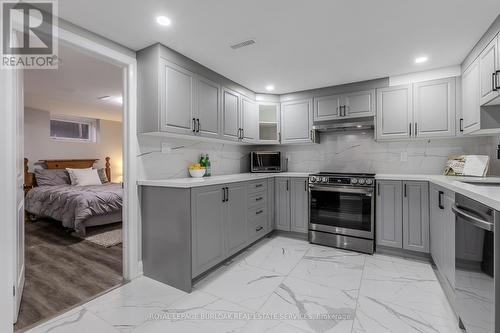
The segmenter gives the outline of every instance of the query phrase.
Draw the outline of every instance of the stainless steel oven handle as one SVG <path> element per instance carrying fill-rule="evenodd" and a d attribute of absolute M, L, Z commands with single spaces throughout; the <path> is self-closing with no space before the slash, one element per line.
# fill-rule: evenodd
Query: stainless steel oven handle
<path fill-rule="evenodd" d="M 459 216 L 474 225 L 482 229 L 489 231 L 494 231 L 494 224 L 487 221 L 485 221 L 474 216 L 460 209 L 455 205 L 452 205 L 452 210 L 455 215 Z"/>
<path fill-rule="evenodd" d="M 353 188 L 349 187 L 323 186 L 309 185 L 311 191 L 318 191 L 335 192 L 354 193 L 365 194 L 370 197 L 373 193 L 373 189 L 371 188 Z"/>

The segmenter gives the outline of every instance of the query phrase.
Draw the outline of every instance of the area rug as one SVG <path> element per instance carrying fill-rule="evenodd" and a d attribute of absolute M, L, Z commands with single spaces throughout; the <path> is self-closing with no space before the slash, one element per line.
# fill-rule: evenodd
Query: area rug
<path fill-rule="evenodd" d="M 118 223 L 114 223 L 109 225 L 90 227 L 86 228 L 86 235 L 84 236 L 78 235 L 75 231 L 71 235 L 74 237 L 80 238 L 90 242 L 106 248 L 114 246 L 122 243 L 122 223 L 120 222 Z"/>

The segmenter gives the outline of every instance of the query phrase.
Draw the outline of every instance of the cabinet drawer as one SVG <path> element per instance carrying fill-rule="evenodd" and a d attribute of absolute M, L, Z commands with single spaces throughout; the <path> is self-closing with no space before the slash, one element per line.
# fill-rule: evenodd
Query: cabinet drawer
<path fill-rule="evenodd" d="M 258 205 L 266 205 L 267 203 L 267 191 L 260 191 L 253 194 L 250 194 L 248 197 L 248 207 L 252 207 Z"/>
<path fill-rule="evenodd" d="M 248 184 L 248 188 L 249 194 L 252 194 L 261 191 L 267 190 L 267 179 L 262 179 L 264 180 L 254 181 L 253 181 Z"/>
<path fill-rule="evenodd" d="M 252 242 L 265 235 L 268 231 L 266 227 L 267 225 L 267 211 L 263 208 L 259 210 L 256 211 L 261 211 L 263 212 L 258 215 L 253 214 L 254 218 L 248 220 L 248 233 L 249 241 Z"/>
<path fill-rule="evenodd" d="M 252 207 L 248 209 L 248 220 L 252 220 L 258 218 L 259 218 L 264 215 L 267 215 L 267 205 L 263 204 L 259 204 L 259 205 Z"/>

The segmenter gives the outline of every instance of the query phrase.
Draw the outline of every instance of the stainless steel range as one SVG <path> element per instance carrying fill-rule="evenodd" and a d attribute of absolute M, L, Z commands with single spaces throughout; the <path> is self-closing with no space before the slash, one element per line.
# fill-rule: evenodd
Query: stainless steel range
<path fill-rule="evenodd" d="M 313 243 L 372 254 L 374 250 L 374 214 L 375 204 L 374 200 L 375 180 L 375 174 L 364 174 L 326 173 L 310 174 L 309 181 L 310 218 L 309 223 L 309 241 Z"/>

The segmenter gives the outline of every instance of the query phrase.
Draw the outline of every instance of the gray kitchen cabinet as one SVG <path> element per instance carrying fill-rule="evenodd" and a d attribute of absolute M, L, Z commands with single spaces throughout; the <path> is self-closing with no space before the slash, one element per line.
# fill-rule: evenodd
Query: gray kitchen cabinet
<path fill-rule="evenodd" d="M 445 212 L 444 217 L 443 231 L 444 235 L 444 247 L 443 256 L 444 270 L 444 274 L 453 289 L 455 286 L 455 216 L 450 208 L 455 204 L 454 192 L 450 195 L 445 194 L 443 202 Z"/>
<path fill-rule="evenodd" d="M 440 271 L 443 271 L 444 242 L 444 214 L 442 202 L 444 194 L 441 194 L 440 188 L 433 184 L 431 184 L 429 194 L 430 220 L 430 253 L 433 260 L 436 265 Z"/>
<path fill-rule="evenodd" d="M 222 92 L 223 94 L 222 101 L 223 99 L 222 107 L 223 105 L 222 118 L 222 134 L 223 138 L 234 141 L 238 141 L 240 138 L 240 133 L 241 129 L 240 124 L 240 95 L 237 93 L 226 88 L 223 88 Z"/>
<path fill-rule="evenodd" d="M 286 102 L 281 103 L 281 130 L 282 132 L 281 143 L 307 143 L 316 142 L 316 132 L 312 129 L 313 123 L 313 104 L 312 99 L 307 99 L 303 100 L 299 100 Z"/>
<path fill-rule="evenodd" d="M 480 128 L 480 81 L 479 62 L 477 59 L 462 73 L 462 108 L 463 130 L 464 134 L 472 133 Z"/>
<path fill-rule="evenodd" d="M 402 220 L 403 216 L 402 207 L 402 182 L 397 180 L 377 180 L 376 214 L 376 244 L 391 247 L 402 248 L 403 244 L 403 239 Z"/>
<path fill-rule="evenodd" d="M 237 183 L 226 186 L 227 192 L 226 199 L 224 203 L 225 217 L 224 216 L 225 226 L 226 243 L 227 245 L 228 255 L 232 255 L 242 249 L 247 245 L 248 236 L 247 235 L 247 214 L 241 213 L 247 211 L 247 184 L 243 182 L 244 183 Z"/>
<path fill-rule="evenodd" d="M 409 250 L 427 253 L 429 252 L 429 188 L 428 182 L 416 181 L 405 181 L 403 184 L 403 248 Z"/>
<path fill-rule="evenodd" d="M 275 219 L 275 179 L 273 178 L 269 178 L 268 181 L 268 222 L 267 229 L 269 232 L 275 229 L 275 224 L 276 226 Z"/>
<path fill-rule="evenodd" d="M 480 105 L 483 105 L 489 102 L 498 96 L 499 92 L 496 88 L 496 82 L 495 78 L 496 72 L 499 68 L 500 64 L 498 64 L 498 51 L 498 42 L 497 38 L 494 38 L 481 53 L 479 56 L 480 87 Z"/>
<path fill-rule="evenodd" d="M 307 233 L 308 227 L 309 216 L 308 179 L 306 178 L 290 178 L 290 187 L 291 191 L 290 198 L 290 230 L 296 232 Z"/>
<path fill-rule="evenodd" d="M 275 211 L 276 229 L 284 231 L 290 231 L 290 182 L 289 178 L 281 177 L 277 177 L 275 180 Z"/>
<path fill-rule="evenodd" d="M 314 98 L 314 112 L 313 119 L 316 123 L 316 121 L 324 121 L 337 119 L 341 117 L 340 113 L 341 101 L 341 95 L 334 95 L 332 96 L 326 96 L 318 97 Z"/>
<path fill-rule="evenodd" d="M 204 137 L 218 137 L 220 133 L 221 119 L 221 90 L 220 85 L 212 81 L 197 75 L 196 82 L 197 92 L 196 97 L 196 112 L 195 116 L 197 123 L 196 133 Z"/>
<path fill-rule="evenodd" d="M 259 107 L 257 103 L 247 98 L 242 97 L 241 102 L 241 115 L 242 123 L 241 121 L 242 135 L 242 141 L 253 143 L 258 142 L 259 138 Z"/>
<path fill-rule="evenodd" d="M 194 277 L 198 275 L 222 261 L 225 257 L 226 253 L 225 242 L 226 242 L 224 222 L 226 214 L 226 207 L 223 201 L 224 195 L 224 190 L 222 185 L 195 188 L 191 192 L 191 212 L 192 218 L 191 222 L 192 228 L 192 276 Z"/>
<path fill-rule="evenodd" d="M 396 139 L 407 139 L 412 137 L 412 93 L 410 85 L 401 85 L 377 89 L 377 97 L 376 136 L 377 140 Z"/>
<path fill-rule="evenodd" d="M 344 113 L 343 117 L 347 117 L 351 118 L 358 117 L 364 117 L 371 116 L 375 115 L 375 90 L 371 90 L 367 91 L 363 91 L 350 93 L 343 95 L 344 109 Z"/>
<path fill-rule="evenodd" d="M 160 94 L 161 112 L 161 130 L 164 131 L 183 134 L 192 134 L 195 128 L 194 121 L 194 89 L 195 75 L 191 72 L 181 67 L 162 59 L 161 62 L 161 69 L 162 73 L 161 78 L 160 85 L 162 93 Z"/>
<path fill-rule="evenodd" d="M 454 77 L 442 79 L 415 83 L 413 89 L 414 136 L 420 138 L 445 137 L 450 137 L 455 135 L 456 95 L 456 79 Z"/>

